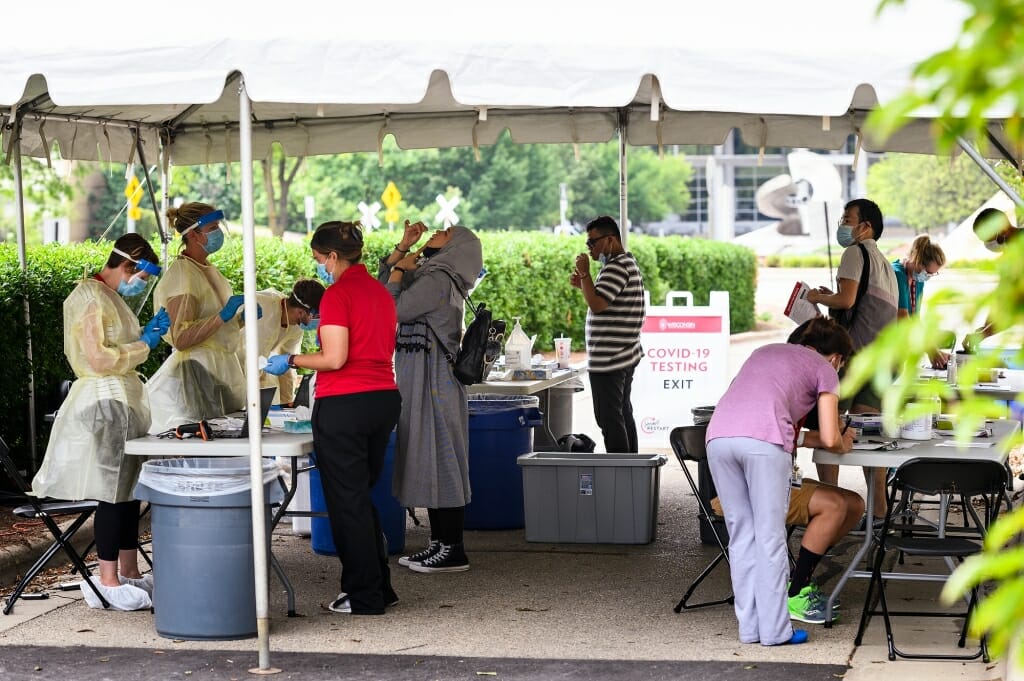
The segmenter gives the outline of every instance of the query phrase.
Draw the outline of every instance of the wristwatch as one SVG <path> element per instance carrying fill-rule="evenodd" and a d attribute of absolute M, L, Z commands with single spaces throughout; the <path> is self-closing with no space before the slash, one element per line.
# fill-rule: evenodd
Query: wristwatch
<path fill-rule="evenodd" d="M 296 355 L 295 354 L 292 354 L 288 355 L 287 363 L 290 368 L 295 368 L 295 359 Z"/>
<path fill-rule="evenodd" d="M 397 271 L 404 274 L 408 271 L 405 268 L 397 266 L 396 266 L 392 268 L 392 271 Z"/>

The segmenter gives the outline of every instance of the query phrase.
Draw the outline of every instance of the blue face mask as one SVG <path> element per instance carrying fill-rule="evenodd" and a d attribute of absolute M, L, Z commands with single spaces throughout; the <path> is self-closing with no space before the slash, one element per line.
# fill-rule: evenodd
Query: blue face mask
<path fill-rule="evenodd" d="M 334 278 L 332 274 L 328 272 L 324 263 L 317 263 L 317 275 L 325 284 L 329 286 L 334 283 Z"/>
<path fill-rule="evenodd" d="M 132 297 L 140 294 L 145 291 L 148 282 L 140 277 L 133 277 L 127 281 L 121 281 L 118 286 L 117 291 L 122 297 Z"/>
<path fill-rule="evenodd" d="M 855 240 L 853 236 L 853 228 L 847 225 L 842 225 L 838 227 L 837 234 L 837 242 L 845 248 L 855 243 Z"/>
<path fill-rule="evenodd" d="M 930 278 L 926 272 L 918 272 L 914 274 L 914 278 L 917 283 L 923 284 Z"/>
<path fill-rule="evenodd" d="M 609 257 L 606 253 L 602 253 L 598 255 L 598 260 L 602 266 L 608 263 Z"/>
<path fill-rule="evenodd" d="M 307 323 L 300 323 L 300 328 L 304 331 L 312 331 L 316 330 L 319 326 L 319 318 L 313 318 Z"/>
<path fill-rule="evenodd" d="M 219 228 L 206 234 L 207 241 L 203 247 L 207 254 L 212 254 L 219 250 L 223 246 L 224 240 L 224 232 Z"/>

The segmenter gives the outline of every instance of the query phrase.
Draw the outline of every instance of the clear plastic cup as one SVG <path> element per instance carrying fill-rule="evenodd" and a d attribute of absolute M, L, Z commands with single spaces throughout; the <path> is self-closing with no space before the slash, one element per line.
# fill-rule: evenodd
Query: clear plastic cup
<path fill-rule="evenodd" d="M 564 337 L 554 338 L 554 343 L 556 359 L 558 364 L 558 368 L 563 369 L 569 369 L 571 345 L 571 339 Z"/>

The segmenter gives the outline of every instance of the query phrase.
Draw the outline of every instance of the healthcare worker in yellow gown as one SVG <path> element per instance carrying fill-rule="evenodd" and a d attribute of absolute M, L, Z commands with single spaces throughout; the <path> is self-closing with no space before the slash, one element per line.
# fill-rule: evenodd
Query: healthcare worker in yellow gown
<path fill-rule="evenodd" d="M 243 409 L 245 401 L 245 381 L 237 355 L 240 340 L 242 295 L 234 295 L 230 283 L 207 258 L 223 246 L 225 236 L 220 224 L 224 213 L 205 203 L 191 202 L 168 210 L 167 218 L 182 239 L 181 253 L 169 266 L 154 291 L 154 306 L 165 307 L 172 323 L 166 340 L 175 349 L 146 385 L 152 412 L 151 433 L 160 433 L 181 424 L 222 416 Z"/>
<path fill-rule="evenodd" d="M 150 424 L 150 411 L 144 388 L 135 368 L 145 360 L 170 325 L 166 312 L 160 309 L 144 328 L 122 297 L 138 297 L 160 271 L 153 249 L 139 234 L 127 234 L 118 239 L 101 273 L 81 281 L 64 302 L 64 352 L 76 378 L 56 417 L 42 465 L 32 483 L 34 495 L 70 500 L 94 499 L 100 502 L 93 521 L 100 575 L 90 579 L 96 590 L 84 583 L 81 587 L 86 601 L 91 607 L 104 607 L 97 593 L 101 593 L 113 609 L 132 610 L 151 607 L 152 577 L 140 575 L 137 550 L 140 503 L 133 497 L 142 459 L 124 454 L 125 440 L 145 435 Z"/>
<path fill-rule="evenodd" d="M 266 358 L 278 354 L 288 355 L 301 353 L 302 332 L 316 330 L 319 320 L 319 305 L 325 289 L 319 281 L 312 279 L 299 279 L 294 285 L 290 295 L 271 289 L 257 292 L 256 299 L 263 313 L 258 322 L 259 355 Z M 260 372 L 260 388 L 274 387 L 279 389 L 274 404 L 289 404 L 294 400 L 298 376 L 293 368 L 278 376 Z M 244 338 L 239 341 L 238 358 L 244 369 Z"/>

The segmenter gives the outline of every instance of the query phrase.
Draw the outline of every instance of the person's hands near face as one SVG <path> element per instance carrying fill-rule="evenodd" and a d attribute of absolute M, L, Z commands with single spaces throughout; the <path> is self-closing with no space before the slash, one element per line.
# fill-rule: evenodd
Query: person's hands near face
<path fill-rule="evenodd" d="M 413 253 L 409 253 L 396 263 L 395 262 L 395 267 L 400 267 L 407 271 L 411 271 L 417 269 L 417 254 Z"/>
<path fill-rule="evenodd" d="M 399 243 L 401 249 L 407 251 L 411 249 L 419 240 L 423 234 L 427 231 L 427 227 L 423 222 L 419 221 L 412 223 L 406 220 L 402 238 Z"/>
<path fill-rule="evenodd" d="M 574 270 L 570 276 L 570 285 L 577 289 L 581 288 L 582 276 L 578 272 Z"/>
<path fill-rule="evenodd" d="M 591 259 L 589 255 L 585 253 L 582 253 L 577 256 L 575 266 L 575 274 L 582 278 L 583 277 L 589 276 L 590 270 L 590 263 Z"/>

